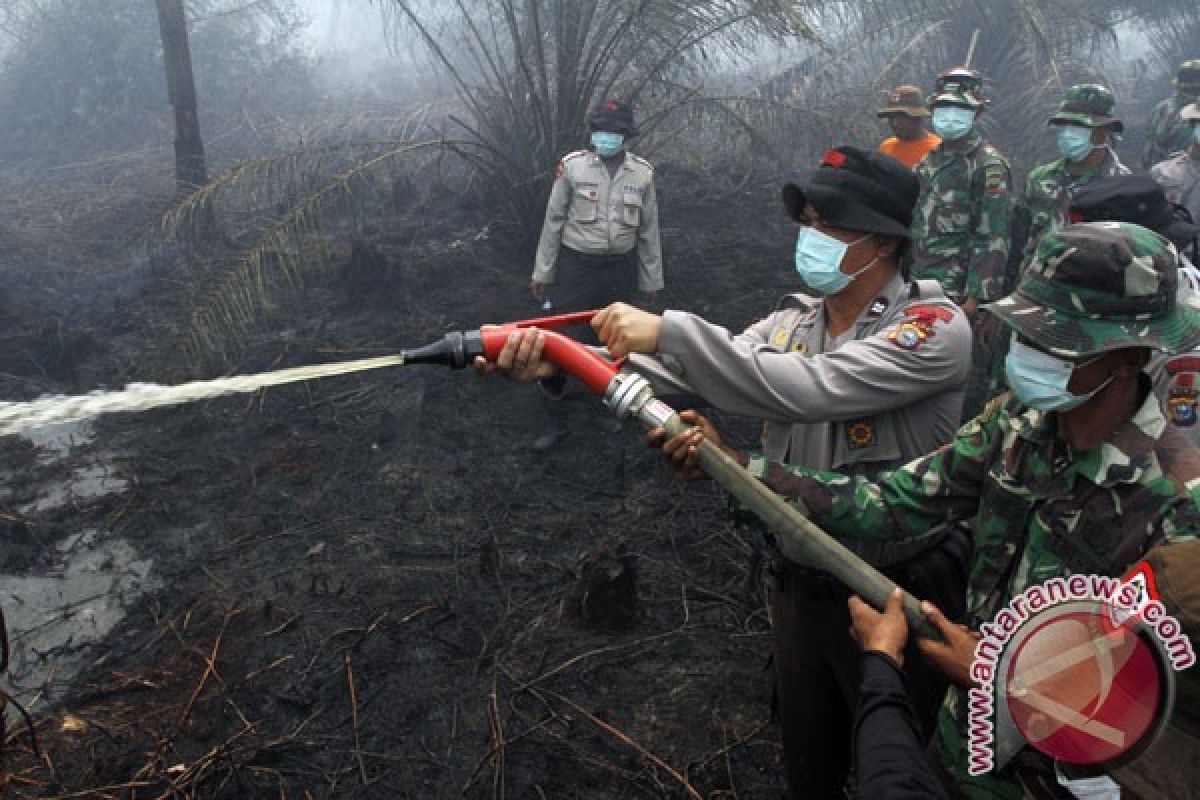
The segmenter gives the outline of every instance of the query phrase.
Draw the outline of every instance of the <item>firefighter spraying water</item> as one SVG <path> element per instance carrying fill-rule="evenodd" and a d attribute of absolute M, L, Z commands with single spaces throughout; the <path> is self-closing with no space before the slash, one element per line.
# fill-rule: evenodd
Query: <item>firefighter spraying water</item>
<path fill-rule="evenodd" d="M 671 436 L 689 429 L 673 408 L 655 397 L 648 381 L 639 375 L 619 372 L 620 362 L 611 362 L 591 348 L 557 331 L 562 327 L 590 322 L 595 310 L 482 327 L 473 331 L 453 332 L 428 345 L 390 356 L 287 369 L 253 375 L 233 376 L 178 385 L 132 384 L 123 390 L 94 392 L 83 396 L 51 397 L 0 406 L 0 434 L 14 434 L 47 425 L 116 412 L 135 412 L 308 380 L 405 365 L 438 364 L 458 369 L 467 367 L 477 355 L 495 360 L 513 330 L 536 327 L 545 331 L 544 357 L 603 398 L 604 405 L 621 419 L 634 418 L 647 429 L 662 428 Z M 879 609 L 883 607 L 895 584 L 816 526 L 711 443 L 702 444 L 699 457 L 705 469 L 772 529 L 790 539 L 812 567 L 829 572 Z M 910 624 L 923 636 L 939 638 L 921 612 L 916 598 L 905 596 L 905 608 Z"/>

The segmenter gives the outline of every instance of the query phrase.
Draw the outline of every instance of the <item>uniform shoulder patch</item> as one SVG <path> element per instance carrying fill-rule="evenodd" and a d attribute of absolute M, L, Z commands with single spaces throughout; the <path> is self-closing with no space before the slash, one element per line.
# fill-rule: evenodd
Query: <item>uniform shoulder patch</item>
<path fill-rule="evenodd" d="M 1167 418 L 1173 425 L 1180 427 L 1194 427 L 1200 419 L 1200 355 L 1186 354 L 1169 359 L 1164 368 L 1170 379 L 1166 403 Z"/>
<path fill-rule="evenodd" d="M 949 305 L 918 303 L 907 306 L 904 311 L 908 318 L 927 322 L 931 325 L 938 322 L 948 323 L 955 317 L 955 310 Z"/>
<path fill-rule="evenodd" d="M 1009 184 L 1009 169 L 1006 163 L 990 163 L 985 166 L 984 173 L 984 187 L 986 192 L 993 193 L 998 193 L 1007 191 Z"/>
<path fill-rule="evenodd" d="M 891 342 L 902 349 L 913 351 L 918 350 L 926 341 L 934 336 L 938 324 L 950 322 L 954 318 L 955 312 L 950 306 L 929 304 L 911 304 L 904 309 L 905 317 L 899 324 L 888 332 L 887 337 Z"/>

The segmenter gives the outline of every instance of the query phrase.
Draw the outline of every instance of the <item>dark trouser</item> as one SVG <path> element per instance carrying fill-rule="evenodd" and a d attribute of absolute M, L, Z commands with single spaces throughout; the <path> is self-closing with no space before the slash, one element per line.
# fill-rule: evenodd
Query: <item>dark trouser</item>
<path fill-rule="evenodd" d="M 616 255 L 589 255 L 577 252 L 567 247 L 561 247 L 557 261 L 556 282 L 546 287 L 547 296 L 551 299 L 556 313 L 602 308 L 618 301 L 633 302 L 637 279 L 637 258 L 636 249 L 628 253 Z"/>
<path fill-rule="evenodd" d="M 804 568 L 776 556 L 769 566 L 770 597 L 773 632 L 773 666 L 776 708 L 781 722 L 787 786 L 792 799 L 844 798 L 844 788 L 852 763 L 853 726 L 859 691 L 859 648 L 849 635 L 848 590 L 829 575 Z M 931 600 L 951 619 L 961 619 L 965 610 L 966 579 L 971 546 L 968 532 L 953 528 L 935 548 L 884 570 L 889 577 L 918 598 Z M 934 733 L 937 714 L 947 688 L 946 680 L 922 660 L 911 638 L 905 653 L 906 686 L 918 721 L 927 741 Z"/>
<path fill-rule="evenodd" d="M 587 255 L 562 246 L 557 263 L 556 282 L 546 286 L 546 295 L 552 302 L 555 314 L 592 309 L 601 309 L 615 302 L 633 302 L 637 279 L 637 249 L 621 255 Z M 550 428 L 566 429 L 573 410 L 578 410 L 585 399 L 592 399 L 576 387 L 571 387 L 562 398 L 556 400 L 544 395 L 543 402 Z M 600 344 L 590 327 L 582 326 L 566 330 L 567 335 L 590 344 Z M 595 414 L 601 413 L 594 409 L 588 409 Z"/>

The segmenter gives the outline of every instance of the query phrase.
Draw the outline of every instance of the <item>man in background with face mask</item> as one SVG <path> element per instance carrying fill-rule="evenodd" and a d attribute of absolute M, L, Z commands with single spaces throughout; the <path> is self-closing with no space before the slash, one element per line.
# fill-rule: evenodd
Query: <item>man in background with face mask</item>
<path fill-rule="evenodd" d="M 1069 199 L 1082 188 L 1098 178 L 1129 174 L 1129 170 L 1119 160 L 1110 145 L 1111 135 L 1123 132 L 1123 123 L 1113 115 L 1114 97 L 1110 90 L 1098 84 L 1079 84 L 1067 89 L 1060 107 L 1047 124 L 1054 128 L 1060 159 L 1033 169 L 1028 176 L 1024 192 L 1014 211 L 1012 254 L 1009 261 L 1008 286 L 1015 285 L 1023 266 L 1034 254 L 1043 235 L 1066 224 Z"/>
<path fill-rule="evenodd" d="M 1172 83 L 1176 89 L 1176 94 L 1157 103 L 1152 113 L 1149 133 L 1142 159 L 1142 169 L 1149 169 L 1172 154 L 1189 148 L 1192 143 L 1192 126 L 1181 114 L 1183 108 L 1200 100 L 1200 60 L 1189 60 L 1181 64 Z"/>
<path fill-rule="evenodd" d="M 619 303 L 604 310 L 592 324 L 613 356 L 630 356 L 626 367 L 648 378 L 659 395 L 698 395 L 722 411 L 765 420 L 761 445 L 767 458 L 868 476 L 899 467 L 912 458 L 947 442 L 958 425 L 971 348 L 969 322 L 935 281 L 907 282 L 898 267 L 909 234 L 919 182 L 906 167 L 887 156 L 847 146 L 828 151 L 817 169 L 804 180 L 783 186 L 783 202 L 789 216 L 800 224 L 793 265 L 802 282 L 820 299 L 800 294 L 785 296 L 773 313 L 738 334 L 683 311 L 668 311 L 659 316 Z M 828 575 L 803 568 L 790 558 L 786 539 L 773 543 L 768 588 L 773 634 L 773 666 L 777 707 L 782 724 L 788 785 L 795 798 L 841 798 L 850 762 L 853 717 L 859 683 L 859 652 L 849 636 L 848 593 Z M 888 546 L 864 553 L 900 584 L 917 593 L 961 609 L 969 537 L 951 527 L 918 548 Z M 519 380 L 555 379 L 553 366 L 540 361 L 540 331 L 514 334 L 494 367 L 477 362 L 480 372 L 498 367 Z M 914 655 L 908 682 L 924 735 L 930 736 L 945 683 Z"/>
<path fill-rule="evenodd" d="M 799 503 L 816 524 L 845 543 L 917 542 L 954 520 L 971 521 L 975 544 L 967 597 L 968 629 L 947 623 L 935 607 L 923 607 L 944 641 L 921 640 L 919 650 L 960 688 L 972 687 L 971 666 L 978 638 L 973 633 L 1025 589 L 1054 577 L 1078 574 L 1121 575 L 1152 547 L 1192 540 L 1200 534 L 1200 456 L 1179 430 L 1167 424 L 1145 368 L 1154 349 L 1175 354 L 1200 346 L 1200 293 L 1180 284 L 1178 253 L 1165 238 L 1130 223 L 1101 222 L 1072 225 L 1044 236 L 1015 293 L 987 306 L 1012 330 L 1012 344 L 1004 365 L 1012 393 L 997 398 L 956 433 L 953 443 L 875 479 L 786 465 L 725 449 L 775 491 Z M 1014 800 L 1024 796 L 1019 780 L 1053 786 L 1060 782 L 1047 758 L 1027 749 L 998 771 L 974 778 L 967 775 L 966 692 L 953 692 L 945 704 L 937 735 L 943 764 L 963 797 Z M 681 473 L 695 471 L 700 440 L 720 441 L 707 420 L 691 416 L 698 429 L 674 438 L 663 447 Z"/>
<path fill-rule="evenodd" d="M 926 107 L 921 89 L 911 85 L 901 85 L 889 92 L 887 105 L 876 113 L 878 117 L 886 119 L 894 135 L 880 143 L 879 151 L 896 159 L 909 168 L 915 167 L 924 157 L 941 143 L 941 138 L 936 134 L 926 130 L 924 123 L 931 115 Z"/>
<path fill-rule="evenodd" d="M 636 284 L 645 303 L 652 304 L 664 286 L 657 202 L 652 167 L 646 160 L 627 151 L 627 141 L 638 134 L 632 107 L 624 103 L 607 100 L 592 112 L 588 119 L 591 130 L 589 149 L 570 153 L 561 160 L 547 207 L 530 286 L 534 298 L 549 312 L 548 299 L 561 311 L 601 308 L 614 302 L 632 298 Z M 549 426 L 532 445 L 536 452 L 547 452 L 566 436 L 565 408 L 553 403 L 548 409 Z"/>
<path fill-rule="evenodd" d="M 990 333 L 996 328 L 991 318 L 979 313 L 979 306 L 1003 296 L 1010 235 L 1011 180 L 1009 162 L 978 132 L 977 119 L 986 106 L 981 92 L 982 78 L 974 69 L 954 68 L 940 74 L 931 100 L 932 125 L 943 141 L 915 170 L 921 186 L 912 228 L 912 253 L 909 267 L 911 278 L 938 280 L 947 296 L 961 306 L 975 329 L 972 371 L 964 403 L 964 417 L 972 417 L 982 408 L 991 385 L 992 354 Z"/>
<path fill-rule="evenodd" d="M 1153 166 L 1151 176 L 1164 190 L 1169 201 L 1186 209 L 1194 221 L 1200 221 L 1200 103 L 1192 103 L 1181 110 L 1180 119 L 1188 136 L 1188 145 L 1184 150 Z M 1196 62 L 1199 71 L 1200 62 Z"/>

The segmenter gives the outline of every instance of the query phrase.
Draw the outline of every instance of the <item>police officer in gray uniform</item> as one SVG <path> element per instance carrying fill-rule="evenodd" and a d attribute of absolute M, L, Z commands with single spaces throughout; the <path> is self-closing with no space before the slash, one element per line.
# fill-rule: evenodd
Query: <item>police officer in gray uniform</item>
<path fill-rule="evenodd" d="M 607 100 L 589 115 L 590 136 L 589 149 L 572 152 L 559 162 L 537 251 L 530 289 L 544 309 L 575 310 L 598 308 L 633 297 L 635 284 L 647 304 L 653 303 L 664 284 L 656 193 L 651 163 L 627 150 L 628 141 L 638 134 L 631 106 Z M 548 451 L 566 435 L 566 404 L 547 408 L 548 428 L 534 441 L 535 452 Z"/>
<path fill-rule="evenodd" d="M 920 185 L 910 171 L 893 158 L 848 146 L 832 149 L 806 181 L 785 185 L 782 196 L 789 215 L 802 225 L 796 245 L 795 268 L 812 294 L 789 294 L 770 315 L 738 334 L 680 310 L 658 316 L 620 303 L 605 309 L 592 324 L 613 355 L 631 355 L 627 367 L 648 377 L 660 395 L 697 394 L 722 411 L 764 419 L 763 455 L 819 468 L 868 475 L 897 467 L 948 442 L 957 428 L 971 353 L 970 325 L 958 305 L 946 298 L 936 281 L 907 282 L 899 270 Z M 773 661 L 790 791 L 797 797 L 840 797 L 851 757 L 851 729 L 858 685 L 858 653 L 848 634 L 847 593 L 828 576 L 803 568 L 788 557 L 787 543 L 777 541 L 768 587 L 774 633 Z M 963 532 L 949 529 L 934 549 L 918 553 L 896 548 L 863 553 L 909 590 L 961 614 L 970 541 Z M 493 366 L 477 363 L 479 371 L 500 368 L 519 380 L 555 379 L 555 368 L 539 360 L 541 336 L 535 331 L 514 336 Z M 930 735 L 945 683 L 914 654 L 909 660 L 911 693 L 926 736 Z"/>
<path fill-rule="evenodd" d="M 638 134 L 631 107 L 623 103 L 608 100 L 589 116 L 591 132 L 589 149 L 569 153 L 558 165 L 556 179 L 549 199 L 530 287 L 536 299 L 544 301 L 547 283 L 555 285 L 555 304 L 571 308 L 600 307 L 632 297 L 635 280 L 646 301 L 651 303 L 664 285 L 656 194 L 651 163 L 625 149 L 629 140 Z"/>

